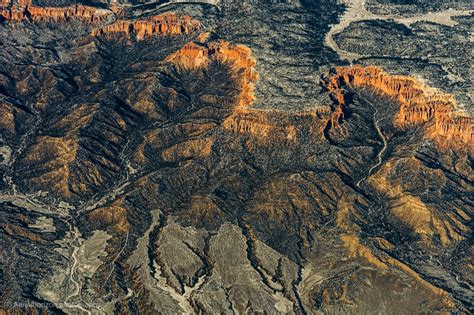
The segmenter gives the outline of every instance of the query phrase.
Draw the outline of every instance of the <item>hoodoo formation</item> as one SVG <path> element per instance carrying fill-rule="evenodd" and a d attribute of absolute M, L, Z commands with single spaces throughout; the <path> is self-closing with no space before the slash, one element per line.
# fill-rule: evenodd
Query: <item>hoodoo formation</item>
<path fill-rule="evenodd" d="M 235 78 L 240 83 L 241 91 L 234 112 L 223 123 L 224 128 L 237 134 L 250 134 L 267 143 L 271 140 L 282 141 L 288 143 L 296 143 L 302 133 L 309 132 L 316 137 L 320 137 L 330 110 L 327 106 L 316 110 L 293 113 L 278 111 L 258 110 L 251 107 L 255 100 L 254 91 L 254 85 L 258 79 L 258 74 L 256 70 L 256 61 L 251 55 L 251 49 L 243 45 L 236 45 L 223 40 L 210 43 L 192 42 L 187 44 L 181 49 L 169 56 L 166 60 L 177 65 L 185 70 L 190 70 L 208 66 L 213 60 L 230 65 Z"/>
<path fill-rule="evenodd" d="M 284 143 L 297 145 L 299 141 L 303 141 L 303 135 L 309 136 L 314 140 L 321 139 L 323 131 L 330 113 L 330 109 L 321 107 L 321 109 L 292 113 L 281 111 L 260 110 L 252 108 L 246 108 L 238 109 L 230 116 L 223 123 L 224 128 L 236 134 L 249 134 L 253 136 L 255 140 L 271 145 L 276 141 L 280 145 Z"/>
<path fill-rule="evenodd" d="M 208 66 L 210 62 L 214 60 L 228 64 L 232 67 L 232 71 L 237 74 L 240 81 L 242 91 L 240 95 L 238 107 L 241 108 L 246 107 L 253 103 L 255 98 L 254 93 L 254 84 L 258 79 L 258 75 L 255 69 L 256 61 L 251 55 L 251 49 L 243 45 L 236 45 L 220 39 L 219 41 L 210 43 L 188 43 L 181 49 L 169 56 L 166 61 L 173 63 L 184 69 L 189 70 Z"/>
<path fill-rule="evenodd" d="M 0 314 L 46 313 L 51 314 L 376 314 L 473 313 L 473 232 L 474 196 L 473 145 L 472 117 L 461 113 L 461 107 L 471 114 L 467 60 L 459 59 L 467 48 L 472 16 L 457 16 L 442 25 L 436 24 L 446 6 L 467 7 L 467 0 L 419 1 L 408 9 L 397 0 L 344 1 L 312 1 L 230 0 L 208 1 L 0 0 Z M 363 63 L 381 65 L 346 67 L 338 52 L 327 48 L 326 36 L 336 22 L 342 22 L 331 40 L 340 47 L 364 56 Z M 438 13 L 427 22 L 417 17 L 413 10 Z M 356 21 L 345 20 L 344 10 L 358 17 Z M 419 77 L 435 83 L 439 90 L 426 86 Z M 361 21 L 368 13 L 385 18 Z M 398 39 L 401 47 L 388 46 Z"/>
<path fill-rule="evenodd" d="M 142 40 L 146 36 L 165 34 L 174 35 L 185 34 L 189 34 L 202 28 L 200 22 L 188 16 L 179 16 L 173 13 L 168 13 L 166 14 L 153 16 L 147 20 L 137 20 L 133 21 L 123 20 L 119 20 L 113 23 L 92 31 L 92 35 L 95 36 L 105 35 L 113 33 L 122 33 L 128 36 L 133 32 L 138 40 Z"/>
<path fill-rule="evenodd" d="M 77 18 L 92 23 L 97 23 L 106 20 L 111 14 L 109 10 L 101 9 L 83 5 L 74 5 L 63 7 L 44 7 L 32 5 L 31 0 L 20 0 L 18 3 L 13 0 L 3 0 L 0 9 L 0 17 L 8 21 L 14 21 L 18 22 L 23 20 L 30 19 L 34 21 L 62 21 L 71 18 Z"/>
<path fill-rule="evenodd" d="M 368 88 L 379 94 L 394 98 L 398 101 L 400 108 L 394 124 L 401 127 L 428 122 L 432 122 L 428 129 L 428 136 L 435 138 L 442 139 L 444 143 L 451 142 L 455 143 L 459 141 L 465 144 L 472 150 L 474 146 L 474 123 L 472 118 L 459 111 L 454 96 L 440 92 L 419 82 L 412 77 L 391 75 L 374 66 L 356 66 L 352 67 L 336 67 L 333 72 L 323 79 L 323 83 L 335 97 L 337 105 L 331 116 L 332 126 L 336 128 L 343 115 L 347 100 L 347 88 Z"/>

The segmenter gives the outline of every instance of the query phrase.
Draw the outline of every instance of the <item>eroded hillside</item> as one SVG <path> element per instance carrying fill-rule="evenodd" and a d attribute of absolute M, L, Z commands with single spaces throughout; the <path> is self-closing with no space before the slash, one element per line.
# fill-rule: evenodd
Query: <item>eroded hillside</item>
<path fill-rule="evenodd" d="M 123 5 L 50 7 L 40 3 L 2 3 L 0 86 L 0 213 L 0 310 L 8 312 L 95 313 L 227 313 L 315 314 L 326 313 L 468 313 L 473 311 L 472 215 L 474 210 L 473 165 L 474 140 L 472 117 L 462 107 L 454 90 L 377 66 L 343 64 L 328 47 L 321 49 L 326 33 L 316 33 L 320 22 L 328 32 L 330 21 L 337 19 L 337 4 L 306 2 L 269 4 L 264 1 L 234 3 L 226 0 L 219 4 L 166 4 L 130 7 Z M 268 13 L 288 12 L 280 30 L 264 35 L 271 25 Z M 280 43 L 298 43 L 299 62 L 288 47 L 278 47 Z M 248 12 L 257 18 L 248 21 L 236 12 Z"/>

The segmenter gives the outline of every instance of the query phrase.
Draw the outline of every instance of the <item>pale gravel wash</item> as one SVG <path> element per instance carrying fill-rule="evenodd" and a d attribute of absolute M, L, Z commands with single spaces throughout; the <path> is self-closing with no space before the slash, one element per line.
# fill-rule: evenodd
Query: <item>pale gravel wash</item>
<path fill-rule="evenodd" d="M 347 9 L 340 18 L 339 24 L 332 25 L 330 31 L 326 34 L 325 41 L 325 45 L 337 52 L 341 60 L 346 60 L 352 63 L 356 60 L 366 56 L 346 51 L 340 48 L 334 39 L 334 36 L 344 31 L 351 23 L 372 20 L 392 20 L 408 27 L 417 22 L 429 22 L 452 27 L 456 26 L 458 23 L 451 18 L 458 16 L 466 16 L 473 13 L 474 10 L 458 10 L 450 9 L 438 12 L 431 12 L 424 14 L 411 17 L 404 17 L 397 15 L 381 15 L 375 14 L 367 10 L 365 6 L 366 0 L 341 0 L 340 2 L 346 5 Z"/>

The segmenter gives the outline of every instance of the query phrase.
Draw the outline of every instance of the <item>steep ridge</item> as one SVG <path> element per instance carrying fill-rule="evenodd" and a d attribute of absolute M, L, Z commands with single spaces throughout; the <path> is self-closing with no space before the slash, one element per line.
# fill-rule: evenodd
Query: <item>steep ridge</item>
<path fill-rule="evenodd" d="M 383 164 L 392 156 L 397 163 L 404 152 L 391 153 L 399 144 L 387 135 L 391 149 L 379 153 L 381 167 L 366 182 L 381 186 L 377 191 L 387 197 L 387 208 L 372 208 L 355 181 L 372 166 L 377 139 L 386 131 L 385 120 L 378 120 L 384 102 L 375 102 L 374 106 L 357 106 L 355 119 L 348 119 L 348 141 L 341 146 L 321 140 L 328 122 L 336 127 L 350 102 L 350 77 L 338 80 L 340 118 L 333 114 L 329 106 L 298 112 L 261 110 L 253 107 L 253 89 L 258 77 L 250 49 L 224 41 L 207 42 L 208 33 L 183 47 L 182 37 L 174 46 L 169 46 L 176 38 L 161 36 L 150 38 L 145 28 L 142 42 L 93 41 L 103 54 L 102 61 L 79 58 L 81 62 L 111 65 L 100 70 L 107 79 L 116 70 L 123 78 L 114 82 L 91 81 L 97 89 L 71 99 L 70 103 L 48 101 L 49 116 L 29 138 L 14 166 L 16 190 L 34 193 L 40 190 L 52 192 L 77 206 L 70 230 L 82 235 L 73 248 L 71 264 L 43 277 L 41 297 L 66 312 L 79 309 L 89 312 L 121 313 L 152 310 L 159 313 L 228 311 L 291 313 L 374 313 L 382 309 L 387 312 L 450 311 L 456 307 L 451 300 L 452 284 L 440 285 L 435 278 L 439 270 L 449 272 L 457 269 L 440 266 L 431 273 L 423 273 L 413 261 L 427 261 L 418 249 L 438 245 L 437 238 L 447 250 L 468 239 L 470 214 L 453 214 L 454 225 L 441 214 L 451 215 L 453 204 L 448 198 L 435 198 L 430 203 L 417 192 L 428 188 L 431 196 L 446 186 L 461 209 L 469 208 L 469 188 L 446 180 L 443 174 L 454 171 L 440 169 L 434 177 L 430 168 L 408 163 Z M 0 105 L 0 112 L 7 115 L 3 129 L 15 131 L 15 122 L 24 124 L 9 105 Z M 403 127 L 432 121 L 431 114 L 412 114 L 399 125 Z M 408 228 L 423 242 L 398 237 L 393 231 Z M 14 234 L 28 240 L 22 230 L 8 226 L 5 234 L 10 238 Z M 87 245 L 99 233 L 107 238 Z M 130 26 L 127 35 L 138 36 L 138 31 Z M 414 189 L 398 185 L 404 178 Z M 413 137 L 413 146 L 419 146 L 421 138 Z M 18 294 L 7 293 L 7 300 L 14 300 Z M 405 257 L 396 250 L 406 245 Z M 387 119 L 398 122 L 391 111 Z M 98 261 L 101 265 L 91 265 L 87 261 Z M 131 50 L 120 50 L 122 44 Z"/>
<path fill-rule="evenodd" d="M 415 235 L 417 235 L 419 242 L 426 246 L 433 246 L 433 242 L 437 241 L 438 245 L 446 247 L 466 239 L 471 231 L 468 223 L 471 219 L 471 215 L 468 211 L 454 204 L 450 205 L 450 211 L 444 211 L 448 206 L 440 202 L 431 205 L 427 200 L 413 193 L 413 186 L 420 186 L 415 182 L 430 171 L 419 161 L 414 158 L 406 158 L 404 159 L 392 159 L 386 162 L 378 172 L 369 178 L 371 185 L 388 197 L 387 207 L 389 216 L 393 218 L 401 225 L 406 226 Z M 405 169 L 416 170 L 409 182 L 398 181 L 393 174 L 393 169 Z M 442 181 L 441 174 L 430 174 L 434 177 L 439 175 L 438 180 Z"/>
<path fill-rule="evenodd" d="M 337 127 L 344 116 L 344 110 L 350 97 L 347 88 L 369 88 L 378 94 L 387 96 L 396 99 L 400 107 L 395 119 L 395 125 L 399 127 L 406 127 L 429 122 L 426 134 L 429 138 L 436 139 L 442 145 L 462 143 L 467 146 L 469 150 L 474 150 L 474 126 L 472 118 L 458 109 L 454 96 L 443 93 L 422 83 L 411 77 L 391 75 L 376 67 L 372 66 L 365 67 L 359 66 L 352 67 L 336 67 L 332 73 L 325 73 L 322 82 L 334 96 L 337 105 L 331 115 L 331 127 Z"/>
<path fill-rule="evenodd" d="M 111 11 L 82 5 L 73 5 L 65 7 L 43 7 L 32 5 L 31 0 L 19 0 L 17 4 L 14 0 L 3 0 L 0 7 L 0 21 L 2 17 L 4 20 L 18 22 L 29 19 L 36 21 L 63 21 L 72 18 L 77 18 L 92 23 L 97 23 L 105 21 L 112 16 Z"/>
<path fill-rule="evenodd" d="M 32 184 L 49 186 L 54 190 L 65 196 L 70 196 L 69 181 L 72 180 L 71 175 L 73 167 L 71 165 L 77 157 L 79 145 L 78 133 L 81 127 L 90 123 L 96 110 L 96 106 L 91 106 L 83 105 L 61 119 L 55 124 L 56 130 L 67 130 L 61 137 L 55 136 L 39 136 L 34 143 L 25 151 L 25 158 L 22 162 L 30 165 L 30 163 L 35 165 L 37 169 L 41 169 L 41 174 L 32 175 L 30 171 L 25 172 L 25 178 L 28 178 Z M 92 169 L 89 169 L 90 175 L 92 175 Z"/>
<path fill-rule="evenodd" d="M 147 20 L 138 20 L 134 21 L 126 20 L 119 20 L 113 23 L 92 31 L 92 36 L 100 36 L 115 33 L 122 33 L 127 36 L 133 33 L 135 34 L 138 40 L 142 40 L 146 36 L 169 34 L 170 35 L 189 34 L 201 28 L 201 23 L 189 16 L 179 16 L 174 13 L 165 13 L 167 14 L 153 16 Z"/>
<path fill-rule="evenodd" d="M 254 86 L 259 77 L 255 69 L 256 62 L 252 56 L 250 48 L 243 45 L 235 45 L 229 42 L 221 40 L 210 43 L 204 43 L 209 34 L 202 34 L 203 42 L 193 42 L 186 44 L 183 48 L 169 56 L 166 60 L 186 70 L 191 70 L 209 66 L 212 61 L 218 61 L 229 65 L 241 87 L 241 91 L 234 112 L 223 123 L 223 127 L 227 130 L 237 134 L 248 134 L 259 137 L 256 140 L 280 140 L 291 143 L 296 143 L 303 130 L 298 130 L 298 126 L 305 126 L 309 128 L 299 128 L 306 129 L 316 135 L 321 135 L 327 118 L 330 112 L 330 107 L 322 107 L 314 110 L 289 114 L 288 112 L 259 110 L 251 107 L 255 100 L 254 91 Z"/>
<path fill-rule="evenodd" d="M 284 139 L 296 142 L 296 126 L 290 121 L 299 119 L 318 118 L 315 122 L 308 124 L 299 121 L 299 126 L 305 125 L 320 126 L 316 129 L 322 132 L 324 120 L 328 118 L 331 128 L 338 127 L 340 122 L 344 117 L 344 109 L 349 101 L 349 94 L 345 87 L 364 88 L 370 88 L 379 94 L 388 96 L 396 99 L 400 106 L 399 111 L 395 118 L 395 126 L 404 128 L 414 125 L 429 122 L 426 134 L 429 138 L 436 139 L 442 145 L 462 143 L 470 150 L 474 150 L 474 132 L 472 118 L 459 111 L 454 97 L 427 86 L 410 77 L 402 76 L 393 76 L 376 67 L 337 67 L 332 74 L 324 74 L 329 77 L 323 79 L 323 83 L 334 96 L 337 106 L 327 118 L 330 110 L 327 106 L 290 116 L 283 112 L 263 111 L 249 108 L 255 98 L 253 94 L 254 84 L 258 78 L 255 68 L 255 60 L 250 57 L 251 51 L 247 47 L 240 45 L 233 45 L 223 40 L 212 44 L 194 43 L 189 43 L 180 50 L 168 57 L 167 61 L 172 62 L 186 69 L 194 69 L 207 66 L 211 60 L 218 60 L 230 63 L 235 73 L 243 73 L 240 77 L 242 88 L 239 104 L 232 115 L 226 119 L 223 125 L 228 130 L 238 133 L 247 133 L 261 136 L 265 139 Z"/>
<path fill-rule="evenodd" d="M 268 111 L 251 108 L 237 110 L 229 117 L 223 123 L 224 128 L 236 134 L 249 134 L 255 137 L 255 140 L 265 142 L 271 145 L 271 140 L 279 141 L 278 143 L 296 144 L 303 139 L 305 135 L 310 135 L 313 139 L 321 137 L 325 125 L 327 121 L 330 110 L 329 108 L 316 109 L 312 111 L 308 111 L 295 113 L 289 113 L 281 111 Z"/>
<path fill-rule="evenodd" d="M 243 45 L 236 45 L 223 40 L 207 44 L 205 43 L 196 43 L 192 42 L 187 44 L 181 49 L 169 56 L 166 61 L 177 65 L 186 70 L 190 70 L 208 66 L 211 61 L 217 61 L 229 64 L 235 73 L 241 72 L 240 81 L 242 91 L 239 98 L 240 100 L 237 106 L 240 108 L 248 106 L 255 100 L 254 91 L 254 84 L 258 79 L 258 75 L 255 70 L 256 61 L 251 55 L 251 49 Z M 205 35 L 200 36 L 205 38 Z"/>

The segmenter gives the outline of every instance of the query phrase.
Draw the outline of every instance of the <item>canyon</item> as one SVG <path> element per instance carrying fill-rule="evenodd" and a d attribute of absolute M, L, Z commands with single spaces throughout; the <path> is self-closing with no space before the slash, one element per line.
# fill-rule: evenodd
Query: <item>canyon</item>
<path fill-rule="evenodd" d="M 402 127 L 429 122 L 433 123 L 428 127 L 427 135 L 438 140 L 445 145 L 464 145 L 473 152 L 474 146 L 474 121 L 468 114 L 460 111 L 453 95 L 446 94 L 420 83 L 416 79 L 405 76 L 396 76 L 388 74 L 381 69 L 373 66 L 355 66 L 334 68 L 334 74 L 328 74 L 327 78 L 323 79 L 324 84 L 336 99 L 337 106 L 331 115 L 331 123 L 333 127 L 337 127 L 339 121 L 344 118 L 344 109 L 347 105 L 347 91 L 344 87 L 355 88 L 365 88 L 382 95 L 396 99 L 399 104 L 399 112 L 395 119 L 395 124 Z"/>
<path fill-rule="evenodd" d="M 297 144 L 300 139 L 304 129 L 308 126 L 315 138 L 321 138 L 326 119 L 330 110 L 329 106 L 322 106 L 316 110 L 304 111 L 297 113 L 289 113 L 281 111 L 269 111 L 252 108 L 255 100 L 254 87 L 258 80 L 258 74 L 256 70 L 256 60 L 252 57 L 250 48 L 243 45 L 237 45 L 222 40 L 215 42 L 207 43 L 202 40 L 207 38 L 208 34 L 201 34 L 197 40 L 201 41 L 188 43 L 181 49 L 167 57 L 166 61 L 174 64 L 186 71 L 190 71 L 209 66 L 211 62 L 220 62 L 229 65 L 240 86 L 241 91 L 233 113 L 223 123 L 224 128 L 237 134 L 250 134 L 267 143 L 273 140 Z"/>
<path fill-rule="evenodd" d="M 17 3 L 13 0 L 3 0 L 0 9 L 0 16 L 7 21 L 11 21 L 18 22 L 29 19 L 36 21 L 62 21 L 73 18 L 79 19 L 89 23 L 98 23 L 106 21 L 113 16 L 112 12 L 109 10 L 92 7 L 78 4 L 65 7 L 46 7 L 36 6 L 31 3 L 31 0 L 22 1 L 22 0 Z"/>
<path fill-rule="evenodd" d="M 3 0 L 0 27 L 0 265 L 0 313 L 103 314 L 206 314 L 265 313 L 278 314 L 473 313 L 472 216 L 474 212 L 472 106 L 438 70 L 437 58 L 450 65 L 451 58 L 432 51 L 433 63 L 404 71 L 393 59 L 358 59 L 354 66 L 327 45 L 328 36 L 338 42 L 341 33 L 356 41 L 355 48 L 368 42 L 348 19 L 364 15 L 373 1 L 319 1 L 159 1 L 155 3 L 116 1 L 110 3 L 49 0 L 12 2 Z M 442 46 L 455 40 L 462 42 L 468 18 L 460 14 L 446 15 L 444 4 L 432 15 L 431 24 L 419 23 L 436 1 L 430 1 L 405 22 L 429 36 L 444 36 Z M 380 11 L 372 16 L 370 30 L 385 27 L 383 36 L 419 38 L 417 34 L 391 27 Z M 393 0 L 380 0 L 377 8 L 391 12 Z M 468 5 L 457 4 L 455 12 L 468 11 Z M 457 85 L 466 89 L 468 78 Z M 332 27 L 340 21 L 345 28 Z"/>
<path fill-rule="evenodd" d="M 243 108 L 252 104 L 255 99 L 254 93 L 254 84 L 258 79 L 258 75 L 255 69 L 256 61 L 251 55 L 251 49 L 243 45 L 236 45 L 226 41 L 220 41 L 207 44 L 202 42 L 200 43 L 188 43 L 181 49 L 167 57 L 165 61 L 173 63 L 187 70 L 192 70 L 201 67 L 207 67 L 212 60 L 228 64 L 240 79 L 240 83 L 242 91 L 239 97 L 239 103 L 236 108 Z"/>
<path fill-rule="evenodd" d="M 323 74 L 321 83 L 335 98 L 336 108 L 332 110 L 329 120 L 331 127 L 338 127 L 347 106 L 349 89 L 368 89 L 377 94 L 396 99 L 399 104 L 399 111 L 393 123 L 400 128 L 407 128 L 411 126 L 430 122 L 426 132 L 428 138 L 436 139 L 443 146 L 465 147 L 469 152 L 474 152 L 474 121 L 468 114 L 460 110 L 453 95 L 447 94 L 419 82 L 414 78 L 407 76 L 391 75 L 374 66 L 364 66 L 357 65 L 350 67 L 337 67 Z M 255 99 L 253 91 L 255 83 L 258 79 L 258 75 L 255 69 L 255 59 L 250 57 L 251 51 L 248 47 L 240 45 L 234 45 L 224 41 L 208 44 L 201 42 L 187 44 L 181 49 L 167 57 L 166 61 L 174 63 L 187 70 L 208 66 L 212 59 L 230 63 L 234 71 L 239 75 L 242 89 L 239 103 L 234 113 L 224 123 L 224 127 L 237 133 L 245 132 L 261 136 L 263 140 L 270 135 L 274 137 L 296 141 L 297 126 L 293 125 L 287 121 L 290 116 L 307 117 L 317 117 L 321 120 L 330 111 L 329 107 L 322 106 L 316 110 L 288 115 L 283 112 L 257 110 L 250 108 Z M 320 125 L 319 131 L 324 123 L 320 121 L 314 126 Z M 279 124 L 287 127 L 275 127 Z"/>
<path fill-rule="evenodd" d="M 166 14 L 153 16 L 146 20 L 141 20 L 129 21 L 119 20 L 100 28 L 92 30 L 91 36 L 101 36 L 114 33 L 120 33 L 123 35 L 128 36 L 133 32 L 138 40 L 142 40 L 146 36 L 151 36 L 156 34 L 163 35 L 167 34 L 170 35 L 189 34 L 200 29 L 201 25 L 197 20 L 192 19 L 188 16 L 177 16 L 176 14 L 168 13 Z"/>

